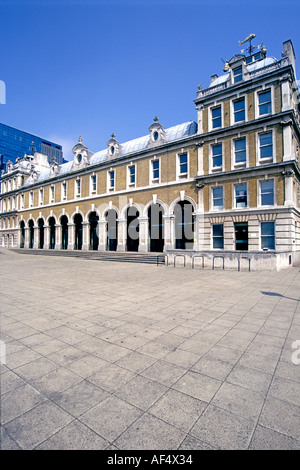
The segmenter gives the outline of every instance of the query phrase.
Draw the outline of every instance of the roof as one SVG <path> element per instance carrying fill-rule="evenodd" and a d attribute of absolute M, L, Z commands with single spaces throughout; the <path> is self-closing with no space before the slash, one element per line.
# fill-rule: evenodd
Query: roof
<path fill-rule="evenodd" d="M 276 59 L 272 57 L 267 57 L 267 58 L 260 60 L 257 61 L 248 65 L 246 65 L 246 68 L 248 72 L 253 72 L 260 69 L 277 62 L 277 59 Z M 226 82 L 229 76 L 229 73 L 225 73 L 227 74 L 222 75 L 214 80 L 213 81 L 207 88 L 211 88 L 219 85 Z"/>
<path fill-rule="evenodd" d="M 197 125 L 195 121 L 189 121 L 184 123 L 165 129 L 165 143 L 173 142 L 197 133 Z M 150 137 L 149 133 L 148 135 L 125 142 L 119 146 L 119 154 L 116 159 L 147 149 Z M 90 166 L 96 165 L 109 159 L 108 150 L 107 148 L 93 154 L 89 160 Z M 59 165 L 59 176 L 66 175 L 72 171 L 73 161 L 69 161 L 66 163 Z M 50 168 L 38 173 L 38 177 L 34 182 L 35 184 L 50 178 Z M 32 182 L 29 177 L 24 183 L 24 187 L 32 185 Z"/>

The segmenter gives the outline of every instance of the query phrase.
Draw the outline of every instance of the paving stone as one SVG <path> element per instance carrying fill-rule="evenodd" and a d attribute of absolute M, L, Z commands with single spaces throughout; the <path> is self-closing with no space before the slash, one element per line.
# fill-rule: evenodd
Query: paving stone
<path fill-rule="evenodd" d="M 190 432 L 190 434 L 206 443 L 219 449 L 238 450 L 247 449 L 255 426 L 255 422 L 237 416 L 230 412 L 211 405 L 210 404 L 198 420 Z"/>
<path fill-rule="evenodd" d="M 147 411 L 150 413 L 181 430 L 188 433 L 195 422 L 200 416 L 207 405 L 207 403 L 190 396 L 174 390 L 169 390 Z"/>
<path fill-rule="evenodd" d="M 175 383 L 172 388 L 187 394 L 204 401 L 209 402 L 213 397 L 223 382 L 212 378 L 196 372 L 189 371 Z"/>
<path fill-rule="evenodd" d="M 145 411 L 165 393 L 168 387 L 153 381 L 141 376 L 138 376 L 134 378 L 120 389 L 115 392 L 115 395 L 127 402 Z"/>
<path fill-rule="evenodd" d="M 131 426 L 117 439 L 115 443 L 120 450 L 128 449 L 145 450 L 153 449 L 158 450 L 172 450 L 177 448 L 183 440 L 186 434 L 163 421 L 155 417 L 148 414 L 145 414 Z"/>
<path fill-rule="evenodd" d="M 1 424 L 4 424 L 12 420 L 45 401 L 47 399 L 27 383 L 5 394 L 1 398 Z"/>
<path fill-rule="evenodd" d="M 110 397 L 105 400 L 91 409 L 80 417 L 80 420 L 104 439 L 112 442 L 119 436 L 134 422 L 141 416 L 142 411 L 131 405 L 116 397 Z"/>
<path fill-rule="evenodd" d="M 246 419 L 253 420 L 257 419 L 259 415 L 263 405 L 264 401 L 264 395 L 260 394 L 239 386 L 227 383 L 223 383 L 223 384 L 218 391 L 212 400 L 212 404 L 218 406 L 242 417 Z"/>
<path fill-rule="evenodd" d="M 62 410 L 55 404 L 47 401 L 27 412 L 5 425 L 5 429 L 10 436 L 14 436 L 14 439 L 19 446 L 24 450 L 31 450 L 37 447 L 41 443 L 47 439 L 74 419 L 71 416 Z"/>
<path fill-rule="evenodd" d="M 300 441 L 275 431 L 262 426 L 257 426 L 252 439 L 249 449 L 258 450 L 300 450 Z"/>

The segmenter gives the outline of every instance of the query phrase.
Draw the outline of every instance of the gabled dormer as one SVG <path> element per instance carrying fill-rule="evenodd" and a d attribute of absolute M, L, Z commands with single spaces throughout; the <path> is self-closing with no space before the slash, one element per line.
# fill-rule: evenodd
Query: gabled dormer
<path fill-rule="evenodd" d="M 78 144 L 75 145 L 72 150 L 74 156 L 72 168 L 73 171 L 85 168 L 89 165 L 89 161 L 92 154 L 88 149 L 82 142 L 82 137 L 78 137 Z"/>
<path fill-rule="evenodd" d="M 120 146 L 119 141 L 114 138 L 116 137 L 115 133 L 112 133 L 111 135 L 111 139 L 107 142 L 108 148 L 108 158 L 115 158 L 119 156 L 120 152 Z"/>
<path fill-rule="evenodd" d="M 148 146 L 149 147 L 155 147 L 155 146 L 163 144 L 165 141 L 165 134 L 164 130 L 163 125 L 158 122 L 159 119 L 156 115 L 153 120 L 154 120 L 154 123 L 149 127 L 150 135 Z"/>

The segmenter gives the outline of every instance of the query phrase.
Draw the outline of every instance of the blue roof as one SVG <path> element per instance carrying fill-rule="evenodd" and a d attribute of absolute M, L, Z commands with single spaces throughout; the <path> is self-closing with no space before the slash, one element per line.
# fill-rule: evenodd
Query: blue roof
<path fill-rule="evenodd" d="M 164 130 L 165 136 L 165 143 L 176 141 L 195 134 L 197 133 L 197 125 L 195 121 L 190 121 L 174 126 Z M 119 145 L 119 156 L 115 159 L 125 156 L 147 149 L 149 143 L 150 135 L 148 135 L 135 139 L 129 141 Z M 89 162 L 91 166 L 96 165 L 110 159 L 108 153 L 108 148 L 97 152 L 92 155 Z M 73 161 L 69 161 L 66 163 L 59 165 L 59 176 L 66 175 L 72 171 Z M 38 173 L 38 177 L 35 183 L 43 181 L 50 178 L 50 168 Z M 29 177 L 24 183 L 24 186 L 30 186 L 32 182 Z"/>

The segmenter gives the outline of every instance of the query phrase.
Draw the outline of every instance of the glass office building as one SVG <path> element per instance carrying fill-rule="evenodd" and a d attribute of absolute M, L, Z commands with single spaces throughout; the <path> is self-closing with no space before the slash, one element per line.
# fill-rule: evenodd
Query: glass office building
<path fill-rule="evenodd" d="M 33 155 L 35 151 L 39 152 L 48 156 L 49 163 L 54 157 L 59 165 L 63 163 L 63 157 L 62 146 L 53 142 L 46 140 L 34 135 L 14 128 L 1 123 L 0 124 L 0 169 L 6 169 L 6 163 L 11 160 L 14 164 L 17 157 L 22 158 L 26 152 L 27 155 Z"/>

